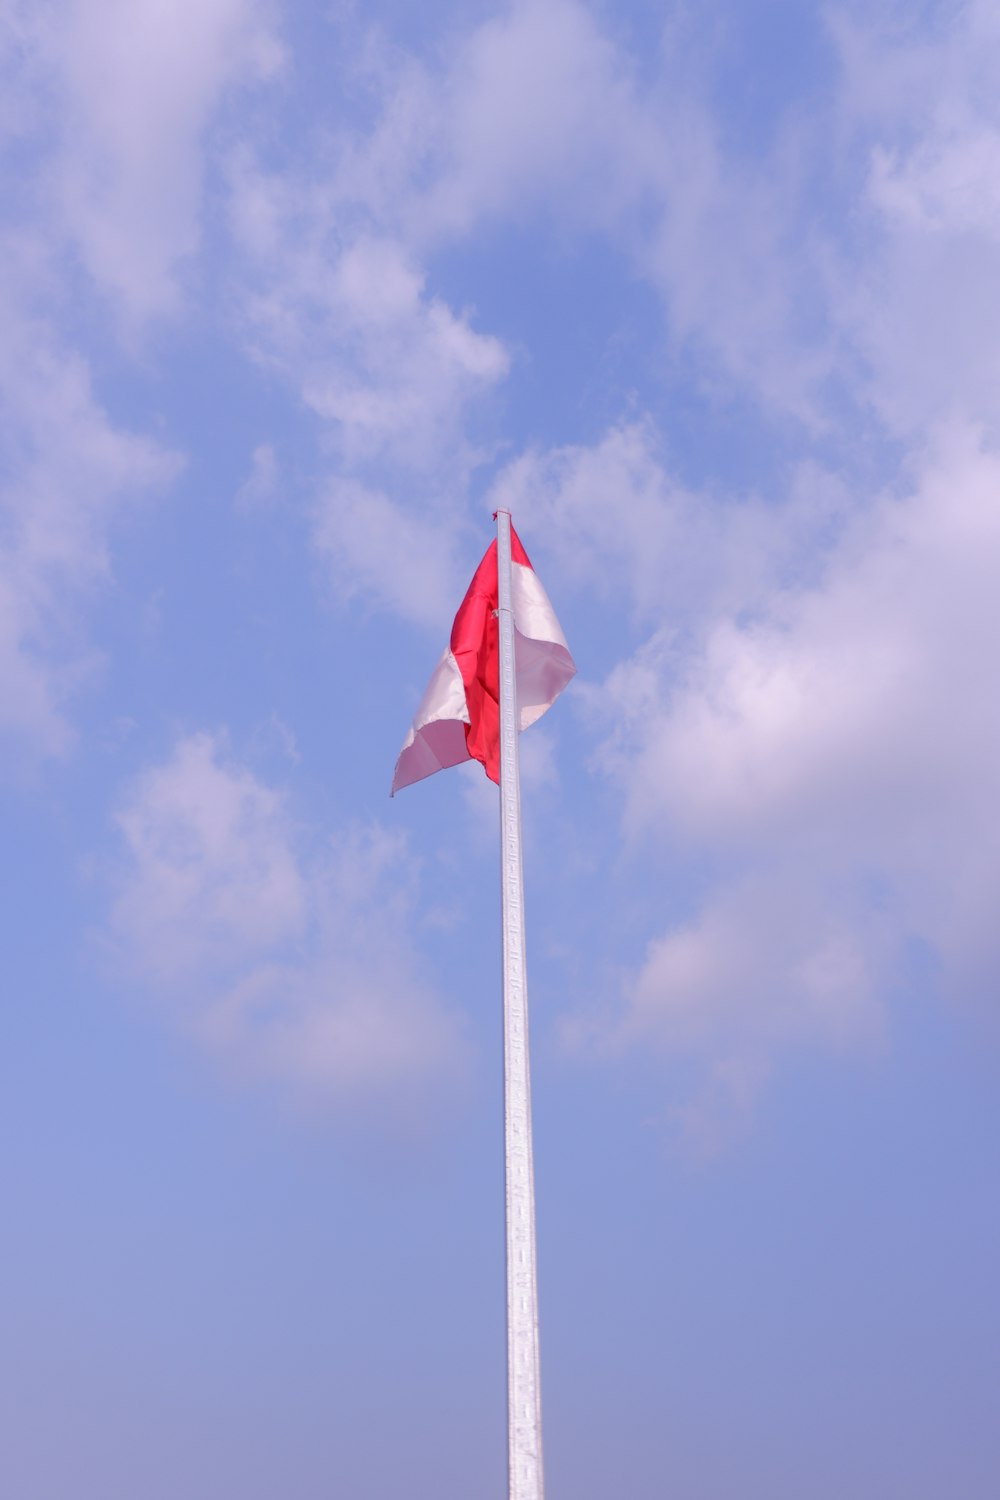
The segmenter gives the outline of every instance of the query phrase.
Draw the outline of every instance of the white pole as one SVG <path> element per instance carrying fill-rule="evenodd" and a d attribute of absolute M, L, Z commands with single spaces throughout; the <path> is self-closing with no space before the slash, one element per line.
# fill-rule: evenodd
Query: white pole
<path fill-rule="evenodd" d="M 536 1249 L 522 859 L 514 627 L 511 593 L 511 542 L 510 513 L 497 512 L 498 529 L 501 845 L 503 958 L 507 1317 L 508 1356 L 508 1456 L 509 1500 L 543 1500 Z"/>

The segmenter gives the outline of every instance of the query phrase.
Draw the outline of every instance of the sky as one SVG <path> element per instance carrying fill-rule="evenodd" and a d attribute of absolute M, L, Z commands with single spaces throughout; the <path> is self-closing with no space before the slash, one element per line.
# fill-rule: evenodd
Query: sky
<path fill-rule="evenodd" d="M 547 1493 L 550 1500 L 994 1499 L 999 1478 L 1000 921 L 1000 12 L 987 0 L 863 3 L 400 0 L 6 0 L 0 9 L 0 791 L 3 955 L 0 1014 L 0 1480 L 17 1500 L 500 1499 L 506 1493 L 497 792 L 471 764 L 388 798 L 395 757 L 500 507 L 508 507 L 574 651 L 579 677 L 522 743 Z"/>

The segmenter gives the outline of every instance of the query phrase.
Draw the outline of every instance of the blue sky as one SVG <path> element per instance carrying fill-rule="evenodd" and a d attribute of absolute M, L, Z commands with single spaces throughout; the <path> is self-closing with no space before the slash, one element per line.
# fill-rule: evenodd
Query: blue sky
<path fill-rule="evenodd" d="M 990 4 L 587 4 L 281 5 L 259 0 L 11 0 L 0 19 L 4 199 L 0 215 L 0 778 L 3 890 L 0 1387 L 4 1490 L 23 1500 L 503 1495 L 505 1461 L 496 790 L 468 766 L 387 800 L 392 763 L 500 504 L 508 505 L 572 645 L 580 676 L 523 746 L 548 1494 L 559 1497 L 992 1500 L 1000 1469 L 997 1275 L 1000 627 L 1000 21 Z"/>

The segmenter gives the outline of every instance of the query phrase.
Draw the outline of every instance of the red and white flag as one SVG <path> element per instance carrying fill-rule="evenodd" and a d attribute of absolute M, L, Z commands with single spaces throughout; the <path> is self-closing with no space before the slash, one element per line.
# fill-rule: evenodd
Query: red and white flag
<path fill-rule="evenodd" d="M 473 759 L 480 761 L 491 780 L 500 782 L 498 579 L 497 543 L 494 539 L 483 558 L 455 618 L 450 641 L 432 677 L 396 763 L 391 794 L 442 769 Z M 554 610 L 514 530 L 511 525 L 512 601 L 515 630 L 516 685 L 519 727 L 524 730 L 544 714 L 577 671 Z"/>

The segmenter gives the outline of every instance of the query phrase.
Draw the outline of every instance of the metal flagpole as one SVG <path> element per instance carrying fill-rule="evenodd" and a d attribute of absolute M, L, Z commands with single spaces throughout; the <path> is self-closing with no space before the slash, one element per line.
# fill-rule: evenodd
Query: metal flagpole
<path fill-rule="evenodd" d="M 509 511 L 497 511 L 500 720 L 500 775 L 503 962 L 507 1320 L 508 1365 L 508 1454 L 509 1500 L 543 1500 L 536 1250 L 525 944 L 514 629 L 511 592 L 511 528 Z"/>

